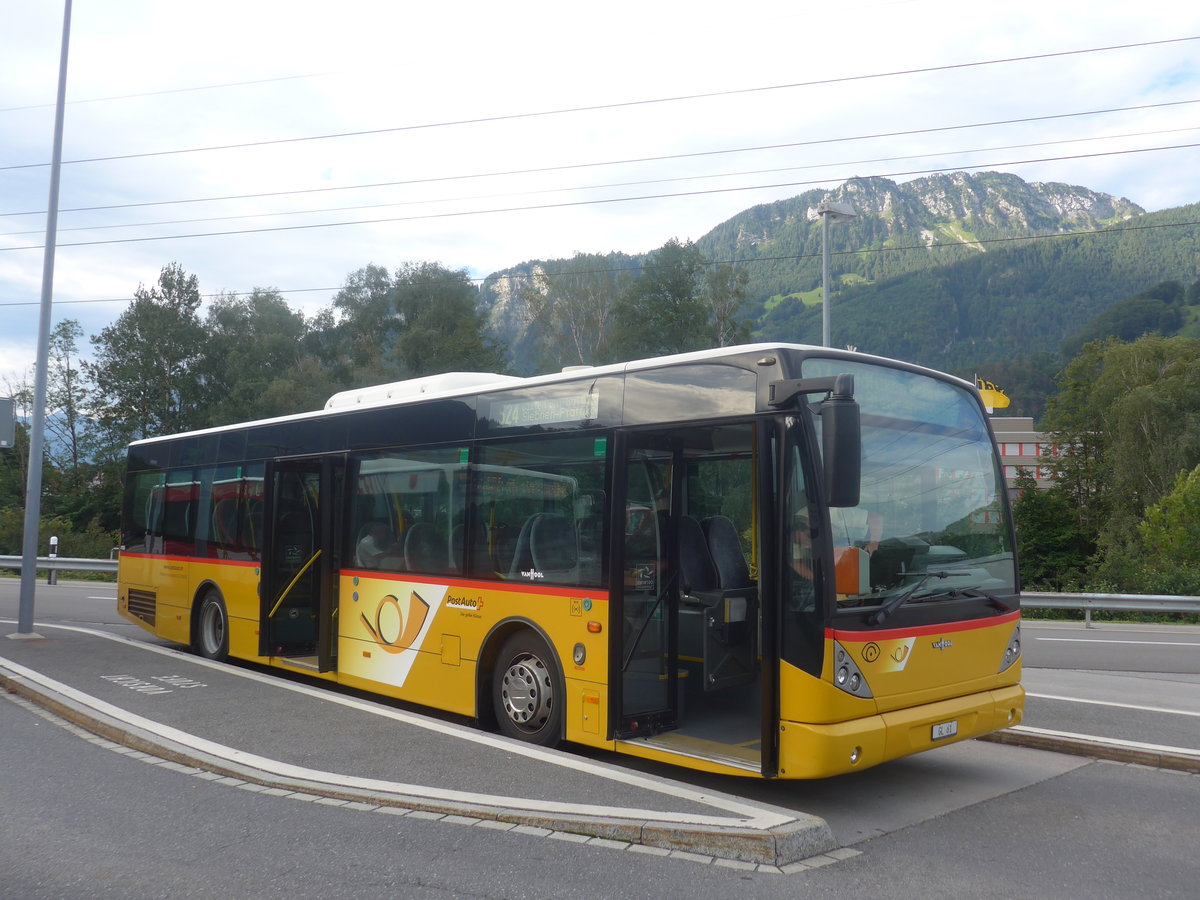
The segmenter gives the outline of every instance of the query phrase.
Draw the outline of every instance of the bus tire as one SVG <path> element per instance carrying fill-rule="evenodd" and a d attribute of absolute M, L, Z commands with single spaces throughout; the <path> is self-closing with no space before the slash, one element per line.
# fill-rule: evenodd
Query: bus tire
<path fill-rule="evenodd" d="M 541 638 L 527 629 L 507 637 L 496 659 L 492 681 L 493 708 L 501 732 L 507 736 L 543 746 L 555 746 L 562 740 L 564 691 L 553 654 Z"/>
<path fill-rule="evenodd" d="M 197 618 L 196 630 L 193 641 L 194 649 L 200 656 L 217 661 L 226 661 L 229 651 L 229 627 L 228 616 L 224 602 L 219 593 L 214 590 L 208 590 L 202 598 Z"/>

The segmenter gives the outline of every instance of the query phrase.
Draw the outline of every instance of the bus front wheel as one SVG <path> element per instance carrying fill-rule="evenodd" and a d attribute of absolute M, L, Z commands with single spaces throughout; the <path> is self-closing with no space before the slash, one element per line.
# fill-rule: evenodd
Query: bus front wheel
<path fill-rule="evenodd" d="M 520 631 L 506 639 L 497 658 L 492 679 L 493 707 L 501 732 L 510 737 L 544 746 L 556 746 L 562 738 L 564 693 L 553 656 L 543 640 L 529 631 Z"/>
<path fill-rule="evenodd" d="M 198 613 L 196 633 L 193 642 L 196 652 L 206 658 L 219 661 L 227 659 L 229 648 L 228 617 L 224 602 L 217 592 L 210 590 L 204 596 Z"/>

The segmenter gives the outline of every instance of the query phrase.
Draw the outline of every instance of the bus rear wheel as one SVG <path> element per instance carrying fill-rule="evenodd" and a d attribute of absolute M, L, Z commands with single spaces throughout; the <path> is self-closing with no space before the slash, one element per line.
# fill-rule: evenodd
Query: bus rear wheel
<path fill-rule="evenodd" d="M 223 661 L 227 659 L 229 650 L 228 615 L 222 598 L 216 591 L 210 590 L 203 597 L 197 618 L 196 633 L 192 642 L 198 655 L 212 660 Z"/>
<path fill-rule="evenodd" d="M 493 708 L 502 734 L 519 740 L 544 746 L 555 746 L 561 741 L 563 718 L 563 690 L 552 653 L 542 639 L 527 631 L 521 631 L 506 639 L 497 658 L 492 679 Z"/>

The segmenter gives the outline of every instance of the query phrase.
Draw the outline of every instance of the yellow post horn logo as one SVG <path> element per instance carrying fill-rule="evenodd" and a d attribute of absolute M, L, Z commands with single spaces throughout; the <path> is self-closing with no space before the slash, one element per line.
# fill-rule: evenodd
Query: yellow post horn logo
<path fill-rule="evenodd" d="M 380 600 L 375 611 L 373 624 L 365 613 L 360 613 L 360 617 L 371 636 L 384 651 L 396 654 L 410 648 L 420 632 L 429 612 L 429 604 L 413 590 L 403 608 L 399 599 L 393 595 L 387 595 Z"/>

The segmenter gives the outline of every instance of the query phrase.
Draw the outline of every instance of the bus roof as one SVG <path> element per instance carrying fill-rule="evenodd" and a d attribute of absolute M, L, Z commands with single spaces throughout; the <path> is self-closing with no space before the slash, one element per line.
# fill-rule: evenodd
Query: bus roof
<path fill-rule="evenodd" d="M 724 358 L 782 351 L 824 351 L 833 356 L 892 364 L 958 381 L 963 380 L 924 367 L 859 352 L 818 346 L 777 342 L 730 346 L 598 366 L 570 366 L 560 372 L 526 377 L 507 376 L 492 373 L 466 372 L 447 373 L 337 393 L 330 397 L 323 409 L 260 420 L 249 421 L 168 435 L 162 435 L 131 442 L 130 447 L 162 440 L 219 433 L 234 429 L 312 419 L 353 409 L 400 406 L 419 401 L 467 396 L 519 387 L 534 387 L 596 376 L 627 373 L 689 363 L 718 361 Z M 971 382 L 962 381 L 967 387 L 976 388 Z"/>
<path fill-rule="evenodd" d="M 348 390 L 336 393 L 327 400 L 324 409 L 329 410 L 383 404 L 433 395 L 451 393 L 462 390 L 479 391 L 489 386 L 502 387 L 524 382 L 522 378 L 491 373 L 473 372 L 450 372 L 380 385 Z"/>

